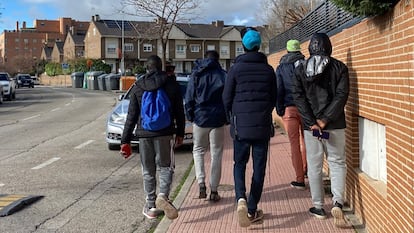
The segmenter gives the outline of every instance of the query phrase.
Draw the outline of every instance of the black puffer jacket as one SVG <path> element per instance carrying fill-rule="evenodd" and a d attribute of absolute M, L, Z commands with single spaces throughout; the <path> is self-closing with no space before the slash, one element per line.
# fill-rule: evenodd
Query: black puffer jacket
<path fill-rule="evenodd" d="M 292 89 L 294 84 L 294 71 L 297 66 L 304 60 L 304 55 L 299 51 L 297 52 L 289 52 L 280 58 L 280 63 L 276 70 L 277 86 L 277 92 L 276 111 L 279 116 L 283 116 L 285 112 L 285 108 L 289 106 L 295 106 L 293 99 L 292 93 Z"/>
<path fill-rule="evenodd" d="M 185 104 L 186 116 L 189 121 L 194 123 L 200 127 L 222 127 L 227 121 L 222 99 L 222 95 L 226 76 L 226 72 L 223 70 L 218 61 L 210 58 L 197 60 L 190 79 L 188 83 L 185 98 Z"/>
<path fill-rule="evenodd" d="M 227 77 L 223 94 L 223 100 L 226 111 L 230 119 L 231 127 L 231 134 L 233 138 L 252 140 L 262 140 L 269 139 L 272 135 L 273 131 L 272 118 L 272 113 L 276 99 L 276 79 L 274 69 L 267 63 L 267 58 L 263 53 L 257 52 L 248 52 L 237 57 L 234 64 L 230 69 Z"/>
<path fill-rule="evenodd" d="M 143 138 L 160 136 L 171 135 L 175 134 L 182 137 L 184 136 L 185 124 L 185 118 L 183 104 L 183 99 L 180 90 L 179 84 L 173 79 L 168 77 L 166 73 L 162 71 L 152 72 L 140 77 L 135 83 L 133 89 L 131 90 L 130 101 L 128 109 L 128 113 L 121 140 L 121 143 L 129 143 L 135 126 L 137 126 L 136 134 L 139 138 Z M 163 87 L 169 97 L 171 105 L 171 126 L 158 131 L 147 131 L 141 128 L 141 100 L 144 91 L 152 91 L 157 89 Z"/>
<path fill-rule="evenodd" d="M 317 33 L 312 36 L 309 46 L 310 57 L 306 61 L 304 65 L 300 65 L 295 71 L 295 87 L 292 92 L 296 106 L 303 117 L 305 129 L 309 130 L 312 125 L 317 124 L 316 120 L 319 119 L 323 120 L 327 123 L 324 129 L 342 129 L 346 127 L 344 108 L 348 98 L 349 92 L 349 78 L 348 69 L 346 65 L 335 58 L 331 57 L 332 47 L 329 37 L 322 33 Z"/>

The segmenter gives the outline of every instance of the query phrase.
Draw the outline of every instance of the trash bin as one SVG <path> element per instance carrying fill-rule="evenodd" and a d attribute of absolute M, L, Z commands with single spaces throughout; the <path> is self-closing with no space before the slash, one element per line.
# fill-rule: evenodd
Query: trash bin
<path fill-rule="evenodd" d="M 111 73 L 106 76 L 106 81 L 105 79 L 106 85 L 106 90 L 119 90 L 119 82 L 121 77 L 120 74 L 115 74 Z"/>
<path fill-rule="evenodd" d="M 88 72 L 87 80 L 88 80 L 87 84 L 87 88 L 91 90 L 99 90 L 98 81 L 98 76 L 99 76 L 105 73 L 102 71 L 91 71 L 93 72 Z"/>
<path fill-rule="evenodd" d="M 105 91 L 106 89 L 106 76 L 109 74 L 102 74 L 98 76 L 98 89 L 101 90 Z"/>
<path fill-rule="evenodd" d="M 84 73 L 82 72 L 75 72 L 71 74 L 72 86 L 72 88 L 81 88 L 83 87 Z"/>

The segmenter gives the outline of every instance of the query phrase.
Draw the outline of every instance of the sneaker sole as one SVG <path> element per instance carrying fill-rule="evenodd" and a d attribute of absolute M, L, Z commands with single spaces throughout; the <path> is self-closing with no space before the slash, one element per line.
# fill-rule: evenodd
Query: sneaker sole
<path fill-rule="evenodd" d="M 248 217 L 247 203 L 244 200 L 243 202 L 239 202 L 237 208 L 238 219 L 240 227 L 246 227 L 250 226 L 251 223 Z"/>
<path fill-rule="evenodd" d="M 164 211 L 164 212 L 167 217 L 168 218 L 172 220 L 177 218 L 178 216 L 178 212 L 176 208 L 169 202 L 166 200 L 162 198 L 157 198 L 156 201 L 156 207 Z"/>
<path fill-rule="evenodd" d="M 151 216 L 147 214 L 143 211 L 142 213 L 145 217 L 149 219 L 154 219 L 158 217 L 152 216 Z"/>
<path fill-rule="evenodd" d="M 310 214 L 319 219 L 325 219 L 328 217 L 325 215 L 320 215 L 310 212 L 309 211 Z"/>
<path fill-rule="evenodd" d="M 346 224 L 343 213 L 340 207 L 334 207 L 331 209 L 331 213 L 334 219 L 334 225 L 337 227 L 344 227 Z"/>
<path fill-rule="evenodd" d="M 299 190 L 305 190 L 306 188 L 307 187 L 296 186 L 292 185 L 290 186 Z"/>

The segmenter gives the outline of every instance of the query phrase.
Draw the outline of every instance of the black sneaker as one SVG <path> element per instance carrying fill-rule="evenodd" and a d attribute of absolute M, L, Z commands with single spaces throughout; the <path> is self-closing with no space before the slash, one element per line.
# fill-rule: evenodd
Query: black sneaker
<path fill-rule="evenodd" d="M 335 202 L 334 206 L 331 210 L 331 213 L 334 219 L 334 225 L 337 227 L 342 227 L 346 226 L 346 222 L 344 218 L 343 211 L 342 212 L 343 205 L 337 202 Z"/>
<path fill-rule="evenodd" d="M 200 200 L 202 198 L 206 198 L 207 196 L 206 188 L 205 183 L 200 183 L 199 186 L 199 196 Z"/>
<path fill-rule="evenodd" d="M 210 193 L 209 200 L 213 202 L 218 202 L 221 198 L 219 195 L 217 191 L 213 191 Z"/>
<path fill-rule="evenodd" d="M 261 209 L 257 209 L 254 214 L 248 214 L 248 217 L 252 225 L 253 224 L 261 224 L 263 223 L 263 219 L 264 215 L 262 210 Z"/>
<path fill-rule="evenodd" d="M 300 190 L 305 190 L 306 188 L 305 183 L 301 182 L 292 181 L 290 184 L 292 188 L 293 187 Z"/>
<path fill-rule="evenodd" d="M 327 216 L 323 208 L 319 209 L 315 207 L 313 207 L 309 209 L 310 214 L 311 214 L 317 218 L 320 219 L 326 219 L 327 217 Z"/>

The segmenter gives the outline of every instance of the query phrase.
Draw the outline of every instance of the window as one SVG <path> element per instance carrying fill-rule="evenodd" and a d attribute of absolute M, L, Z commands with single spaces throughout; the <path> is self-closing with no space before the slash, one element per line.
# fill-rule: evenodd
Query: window
<path fill-rule="evenodd" d="M 360 169 L 366 174 L 372 178 L 376 180 L 387 181 L 386 156 L 386 133 L 385 126 L 377 123 L 373 121 L 360 117 L 358 122 L 359 126 L 360 163 Z"/>
<path fill-rule="evenodd" d="M 152 52 L 152 44 L 143 44 L 143 51 L 146 52 Z"/>
<path fill-rule="evenodd" d="M 37 39 L 33 39 L 33 43 L 37 43 Z"/>
<path fill-rule="evenodd" d="M 183 45 L 176 45 L 176 53 L 179 54 L 184 54 L 185 52 L 185 47 L 187 46 Z"/>
<path fill-rule="evenodd" d="M 196 53 L 200 52 L 200 45 L 198 44 L 192 44 L 191 46 L 190 44 L 191 52 L 196 52 Z"/>
<path fill-rule="evenodd" d="M 28 44 L 29 40 L 27 39 L 25 39 L 23 40 L 25 44 Z"/>
<path fill-rule="evenodd" d="M 19 38 L 15 38 L 15 42 L 19 42 Z"/>
<path fill-rule="evenodd" d="M 215 50 L 215 45 L 208 45 L 207 48 L 208 51 Z"/>
<path fill-rule="evenodd" d="M 107 53 L 110 54 L 116 54 L 116 48 L 114 47 L 108 47 L 107 49 Z"/>
<path fill-rule="evenodd" d="M 134 50 L 134 45 L 131 43 L 128 43 L 124 44 L 124 51 L 127 52 L 133 52 Z"/>
<path fill-rule="evenodd" d="M 229 46 L 225 45 L 222 45 L 220 49 L 220 54 L 224 55 L 228 55 L 229 53 Z"/>
<path fill-rule="evenodd" d="M 236 56 L 237 56 L 244 53 L 244 50 L 242 46 L 238 47 L 240 46 L 236 47 Z"/>

